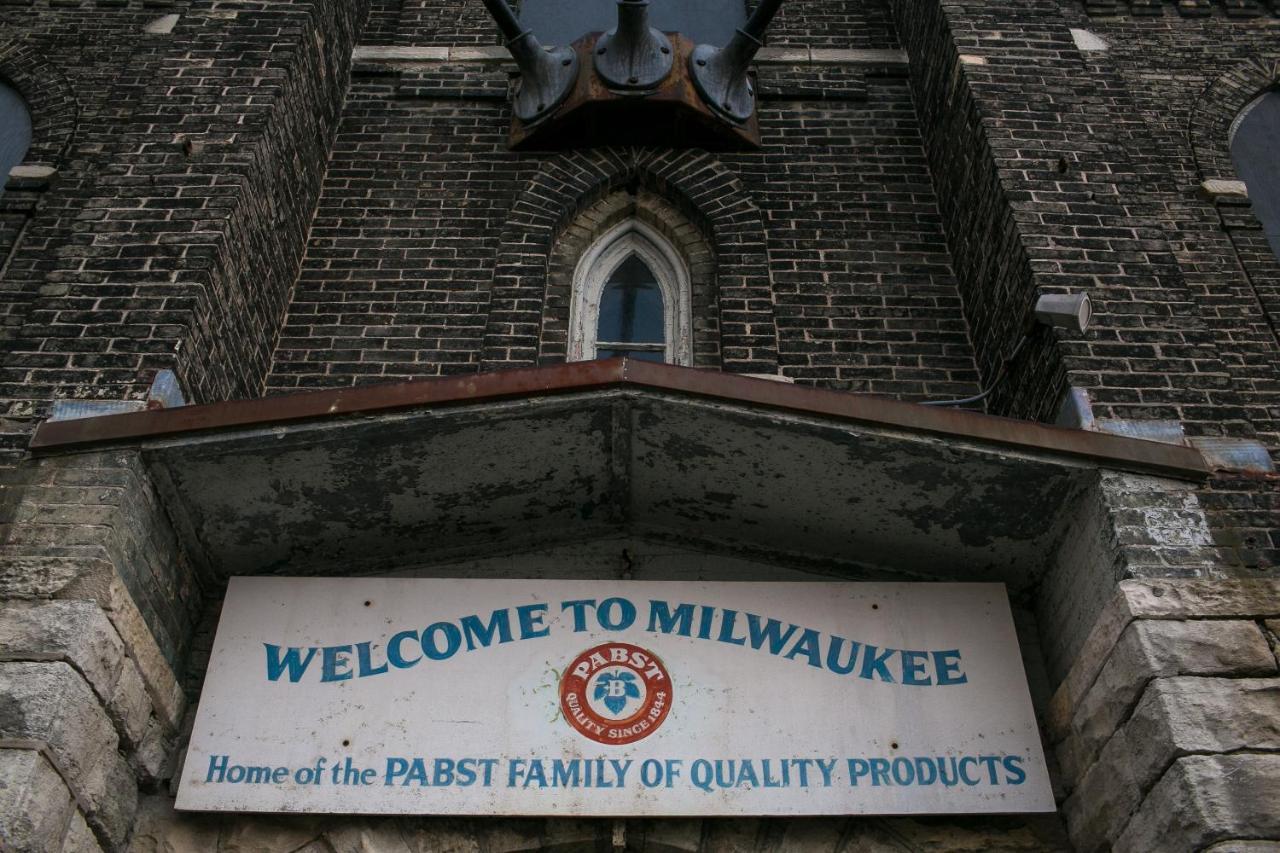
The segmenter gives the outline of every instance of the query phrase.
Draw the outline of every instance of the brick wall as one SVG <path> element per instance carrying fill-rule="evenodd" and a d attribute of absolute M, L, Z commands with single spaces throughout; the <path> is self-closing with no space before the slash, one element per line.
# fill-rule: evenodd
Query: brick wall
<path fill-rule="evenodd" d="M 259 394 L 309 222 L 358 25 L 365 9 L 356 3 L 276 4 L 223 3 L 212 0 L 171 8 L 182 15 L 170 33 L 147 34 L 142 28 L 158 16 L 150 5 L 59 4 L 4 12 L 17 40 L 66 74 L 76 102 L 74 140 L 57 164 L 58 173 L 2 273 L 8 354 L 0 388 L 12 416 L 40 414 L 53 397 L 139 397 L 157 368 L 175 367 L 195 400 Z M 9 446 L 21 443 L 23 424 L 16 424 Z"/>
<path fill-rule="evenodd" d="M 547 325 L 547 265 L 566 226 L 607 189 L 642 183 L 699 225 L 716 258 L 720 363 L 725 369 L 783 374 L 798 381 L 912 398 L 965 396 L 978 388 L 965 325 L 906 82 L 894 66 L 776 65 L 761 72 L 763 149 L 760 153 L 707 155 L 680 151 L 619 150 L 581 155 L 513 154 L 506 147 L 505 71 L 481 64 L 367 62 L 358 71 L 269 383 L 272 390 L 412 378 L 534 363 L 550 349 L 538 336 Z M 857 5 L 828 36 L 855 43 L 878 30 L 862 23 L 883 16 L 882 7 Z M 723 216 L 724 192 L 757 224 L 752 237 L 741 231 L 743 219 Z M 549 211 L 546 220 L 528 217 L 520 199 Z M 718 183 L 699 182 L 698 170 L 713 170 Z"/>

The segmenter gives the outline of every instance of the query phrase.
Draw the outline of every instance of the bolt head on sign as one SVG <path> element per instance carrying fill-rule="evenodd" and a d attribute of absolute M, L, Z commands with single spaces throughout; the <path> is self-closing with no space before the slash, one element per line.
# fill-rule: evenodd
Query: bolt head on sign
<path fill-rule="evenodd" d="M 620 745 L 633 743 L 651 735 L 661 726 L 670 711 L 673 693 L 670 676 L 661 660 L 649 650 L 627 643 L 605 643 L 585 650 L 573 660 L 563 673 L 560 685 L 561 710 L 567 722 L 582 735 L 598 743 Z"/>

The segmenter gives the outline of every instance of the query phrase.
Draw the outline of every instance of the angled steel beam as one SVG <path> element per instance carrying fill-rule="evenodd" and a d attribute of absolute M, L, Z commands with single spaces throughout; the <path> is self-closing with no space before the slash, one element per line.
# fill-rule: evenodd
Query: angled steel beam
<path fill-rule="evenodd" d="M 575 51 L 570 47 L 543 47 L 530 30 L 522 27 L 514 12 L 504 0 L 481 0 L 494 19 L 505 40 L 505 46 L 515 60 L 521 72 L 521 78 L 513 100 L 514 113 L 525 123 L 533 123 L 549 114 L 568 96 L 577 78 L 579 64 Z"/>
<path fill-rule="evenodd" d="M 755 97 L 747 75 L 751 61 L 762 46 L 765 31 L 784 0 L 761 0 L 754 12 L 743 27 L 736 30 L 728 44 L 721 48 L 710 45 L 697 45 L 690 58 L 690 69 L 696 88 L 703 99 L 716 113 L 734 123 L 744 123 L 754 112 Z"/>

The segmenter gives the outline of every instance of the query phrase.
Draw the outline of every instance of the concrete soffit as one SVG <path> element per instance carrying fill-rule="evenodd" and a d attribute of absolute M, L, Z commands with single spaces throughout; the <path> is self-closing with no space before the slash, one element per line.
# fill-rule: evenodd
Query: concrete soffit
<path fill-rule="evenodd" d="M 1080 492 L 1106 467 L 1185 480 L 1206 476 L 1200 455 L 1188 448 L 805 388 L 717 373 L 621 359 L 44 423 L 31 444 L 41 454 L 123 443 L 141 454 L 189 551 L 215 586 L 237 574 L 361 574 L 623 533 L 673 541 L 851 578 L 1004 581 L 1014 593 L 1034 585 Z"/>

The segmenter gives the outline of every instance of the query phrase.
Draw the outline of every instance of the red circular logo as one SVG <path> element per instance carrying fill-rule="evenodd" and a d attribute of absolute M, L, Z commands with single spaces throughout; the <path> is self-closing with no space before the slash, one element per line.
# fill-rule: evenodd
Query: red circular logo
<path fill-rule="evenodd" d="M 648 650 L 626 643 L 606 643 L 585 650 L 569 665 L 560 681 L 560 697 L 562 713 L 571 726 L 586 737 L 599 743 L 619 745 L 632 743 L 650 735 L 663 723 L 671 708 L 672 686 L 668 672 L 659 658 Z"/>

